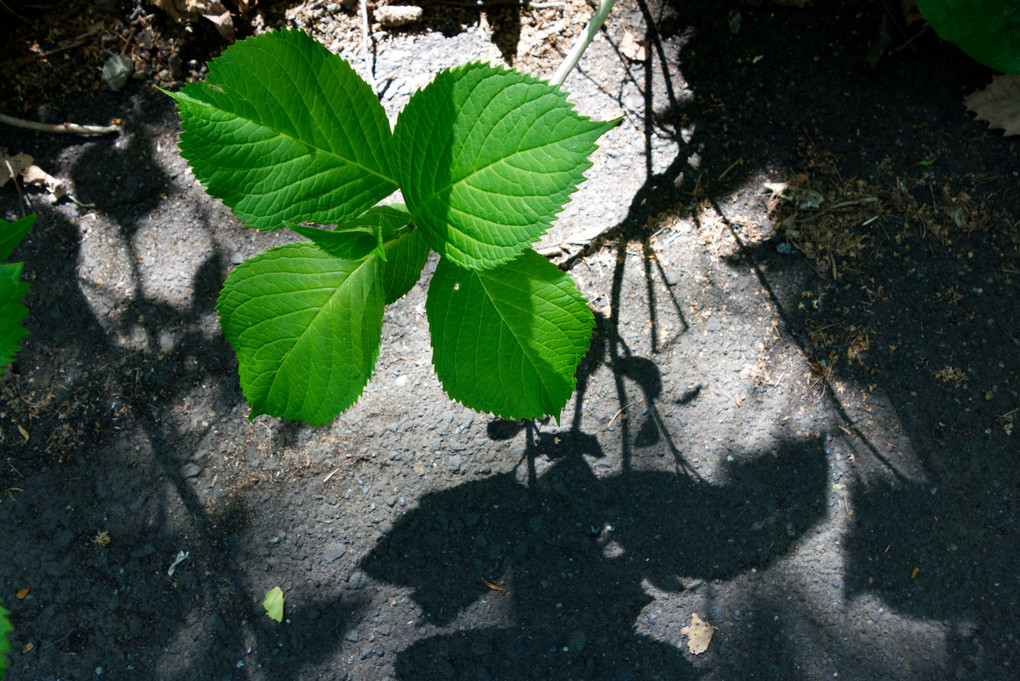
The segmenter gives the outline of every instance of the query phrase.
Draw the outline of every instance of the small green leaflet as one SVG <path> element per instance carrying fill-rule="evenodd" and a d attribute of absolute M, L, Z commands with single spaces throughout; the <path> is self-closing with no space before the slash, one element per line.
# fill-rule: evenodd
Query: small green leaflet
<path fill-rule="evenodd" d="M 1020 0 L 917 0 L 918 9 L 934 30 L 942 39 L 954 43 L 973 58 L 989 67 L 1008 73 L 1020 73 Z"/>
<path fill-rule="evenodd" d="M 278 585 L 265 594 L 263 603 L 267 616 L 278 622 L 282 622 L 284 614 L 284 596 L 281 588 Z"/>
<path fill-rule="evenodd" d="M 210 64 L 206 83 L 194 83 L 171 95 L 176 101 L 181 119 L 180 151 L 210 194 L 223 200 L 247 225 L 261 229 L 278 229 L 289 223 L 337 224 L 356 217 L 396 189 L 386 151 L 391 134 L 385 112 L 370 88 L 348 64 L 301 31 L 276 31 L 235 43 Z"/>
<path fill-rule="evenodd" d="M 514 259 L 547 230 L 554 218 L 582 180 L 597 139 L 619 122 L 594 122 L 576 113 L 561 90 L 531 76 L 475 63 L 441 72 L 431 84 L 414 95 L 400 114 L 394 132 L 393 149 L 401 190 L 416 223 L 423 229 L 430 247 L 464 268 L 487 269 Z"/>
<path fill-rule="evenodd" d="M 19 341 L 29 334 L 21 324 L 29 311 L 21 303 L 28 290 L 29 286 L 21 281 L 22 263 L 0 263 L 0 376 L 5 371 L 5 367 L 13 361 L 15 355 L 20 348 Z M 0 261 L 6 260 L 10 256 L 14 249 L 24 238 L 34 223 L 36 216 L 33 214 L 12 223 L 0 219 Z"/>
<path fill-rule="evenodd" d="M 437 375 L 449 396 L 471 408 L 515 420 L 550 415 L 558 417 L 576 385 L 575 372 L 590 343 L 595 318 L 567 274 L 530 249 L 519 258 L 503 266 L 479 272 L 462 268 L 442 258 L 430 283 L 426 308 Z"/>

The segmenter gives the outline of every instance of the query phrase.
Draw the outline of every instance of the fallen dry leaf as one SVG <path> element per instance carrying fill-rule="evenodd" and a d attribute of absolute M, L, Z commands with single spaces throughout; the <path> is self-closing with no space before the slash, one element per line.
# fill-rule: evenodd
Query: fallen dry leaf
<path fill-rule="evenodd" d="M 233 22 L 229 12 L 220 0 L 149 0 L 152 4 L 162 10 L 176 22 L 184 24 L 202 17 L 211 21 L 216 27 L 221 36 L 229 42 L 233 42 L 235 38 Z M 249 7 L 254 6 L 255 2 L 243 3 Z"/>
<path fill-rule="evenodd" d="M 688 637 L 688 647 L 691 654 L 699 655 L 705 652 L 708 648 L 714 633 L 715 629 L 712 625 L 703 620 L 696 614 L 692 614 L 691 619 L 691 625 L 681 628 L 681 634 Z"/>
<path fill-rule="evenodd" d="M 55 200 L 59 200 L 67 194 L 66 186 L 64 182 L 50 175 L 35 165 L 30 165 L 22 174 L 26 185 L 36 186 L 45 188 Z"/>
<path fill-rule="evenodd" d="M 7 149 L 0 147 L 0 186 L 5 185 L 9 180 L 22 174 L 26 168 L 32 165 L 34 159 L 29 154 L 21 153 L 12 156 L 8 154 Z"/>
<path fill-rule="evenodd" d="M 23 600 L 28 594 L 30 590 L 30 587 L 25 587 L 16 592 L 16 596 L 18 600 Z"/>
<path fill-rule="evenodd" d="M 975 114 L 977 120 L 987 121 L 991 129 L 1002 128 L 1006 137 L 1020 135 L 1020 73 L 994 76 L 991 84 L 982 90 L 975 92 L 964 98 L 963 102 L 969 111 Z"/>

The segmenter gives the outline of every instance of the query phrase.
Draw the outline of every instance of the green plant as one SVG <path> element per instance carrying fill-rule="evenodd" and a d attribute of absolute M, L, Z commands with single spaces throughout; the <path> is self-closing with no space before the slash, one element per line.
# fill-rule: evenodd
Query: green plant
<path fill-rule="evenodd" d="M 559 414 L 575 387 L 575 371 L 590 342 L 594 317 L 568 276 L 529 248 L 546 230 L 582 179 L 597 139 L 617 122 L 595 122 L 577 114 L 560 89 L 531 76 L 475 63 L 444 71 L 410 99 L 392 130 L 371 88 L 341 59 L 301 32 L 283 30 L 238 42 L 209 64 L 209 77 L 174 94 L 182 124 L 180 151 L 210 194 L 219 198 L 247 225 L 263 230 L 288 227 L 309 240 L 273 248 L 240 264 L 229 276 L 217 304 L 224 333 L 237 354 L 242 389 L 255 415 L 266 413 L 320 425 L 355 404 L 372 374 L 380 346 L 383 308 L 403 296 L 418 281 L 430 249 L 441 256 L 429 286 L 426 306 L 435 370 L 447 394 L 467 406 L 513 419 Z M 405 204 L 375 205 L 398 190 Z"/>
<path fill-rule="evenodd" d="M 6 656 L 10 649 L 10 643 L 7 635 L 14 630 L 8 619 L 9 611 L 2 607 L 2 601 L 0 601 L 0 680 L 4 677 L 7 663 Z"/>
<path fill-rule="evenodd" d="M 24 238 L 34 223 L 36 215 L 30 215 L 11 223 L 0 219 L 0 375 L 4 372 L 6 366 L 12 362 L 19 347 L 19 341 L 29 333 L 21 324 L 28 312 L 21 303 L 28 289 L 28 284 L 21 282 L 22 263 L 9 263 L 3 262 L 10 256 L 14 249 Z"/>
<path fill-rule="evenodd" d="M 972 57 L 985 65 L 1007 73 L 1020 73 L 1020 0 L 917 0 L 918 9 L 940 37 L 955 44 Z"/>

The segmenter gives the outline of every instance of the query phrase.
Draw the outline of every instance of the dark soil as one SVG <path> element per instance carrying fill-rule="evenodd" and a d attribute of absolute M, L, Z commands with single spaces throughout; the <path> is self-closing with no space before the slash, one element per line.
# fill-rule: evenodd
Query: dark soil
<path fill-rule="evenodd" d="M 3 55 L 3 112 L 50 122 L 123 123 L 123 133 L 105 137 L 60 137 L 0 127 L 0 144 L 68 182 L 77 201 L 54 201 L 37 188 L 0 190 L 4 219 L 35 211 L 39 221 L 13 259 L 26 263 L 30 335 L 0 384 L 0 594 L 14 624 L 9 679 L 767 679 L 1016 679 L 1020 662 L 1018 519 L 1020 387 L 1020 148 L 967 114 L 960 101 L 992 75 L 917 24 L 898 31 L 873 70 L 867 60 L 889 3 L 833 1 L 796 9 L 765 2 L 685 2 L 667 6 L 623 0 L 566 85 L 583 114 L 624 122 L 605 136 L 585 183 L 542 244 L 571 273 L 598 316 L 597 332 L 561 421 L 510 423 L 472 412 L 447 399 L 431 371 L 424 301 L 428 277 L 387 311 L 378 370 L 359 403 L 330 426 L 316 429 L 264 416 L 249 423 L 232 352 L 219 331 L 214 304 L 227 271 L 245 258 L 290 237 L 249 231 L 203 192 L 176 151 L 177 119 L 171 100 L 151 87 L 201 76 L 201 64 L 223 46 L 212 26 L 179 27 L 149 5 L 66 3 L 8 25 Z M 514 59 L 519 68 L 548 76 L 588 17 L 586 4 L 572 0 L 559 7 L 483 12 L 428 4 L 423 25 L 374 35 L 375 77 L 391 116 L 439 69 L 473 59 Z M 260 7 L 235 21 L 241 37 L 258 26 L 303 26 L 367 73 L 357 16 L 331 3 Z M 103 89 L 97 70 L 114 50 L 130 55 L 143 74 L 118 94 Z M 706 652 L 693 655 L 684 632 L 695 614 L 716 628 Z M 47 57 L 37 56 L 80 34 L 94 11 L 103 25 L 96 38 Z M 285 622 L 266 618 L 261 599 L 275 585 L 286 592 Z M 651 60 L 634 62 L 623 47 L 626 33 L 651 41 Z M 783 199 L 777 183 L 822 195 L 817 209 Z"/>

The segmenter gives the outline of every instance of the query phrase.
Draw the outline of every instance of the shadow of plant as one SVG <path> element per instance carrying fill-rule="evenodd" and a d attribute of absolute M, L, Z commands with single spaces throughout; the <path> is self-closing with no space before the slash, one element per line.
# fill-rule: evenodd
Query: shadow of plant
<path fill-rule="evenodd" d="M 661 472 L 635 471 L 599 478 L 586 459 L 603 455 L 594 437 L 578 432 L 530 437 L 529 456 L 548 456 L 554 463 L 530 485 L 512 472 L 426 495 L 361 563 L 368 574 L 385 581 L 410 587 L 428 622 L 441 627 L 457 620 L 462 632 L 429 636 L 399 654 L 397 667 L 399 678 L 566 678 L 611 679 L 693 678 L 698 675 L 675 647 L 632 632 L 637 618 L 651 600 L 642 583 L 665 591 L 680 592 L 688 579 L 725 579 L 768 564 L 786 552 L 823 515 L 826 465 L 820 442 L 788 441 L 769 453 L 737 454 L 721 473 L 724 483 L 714 484 Z"/>

